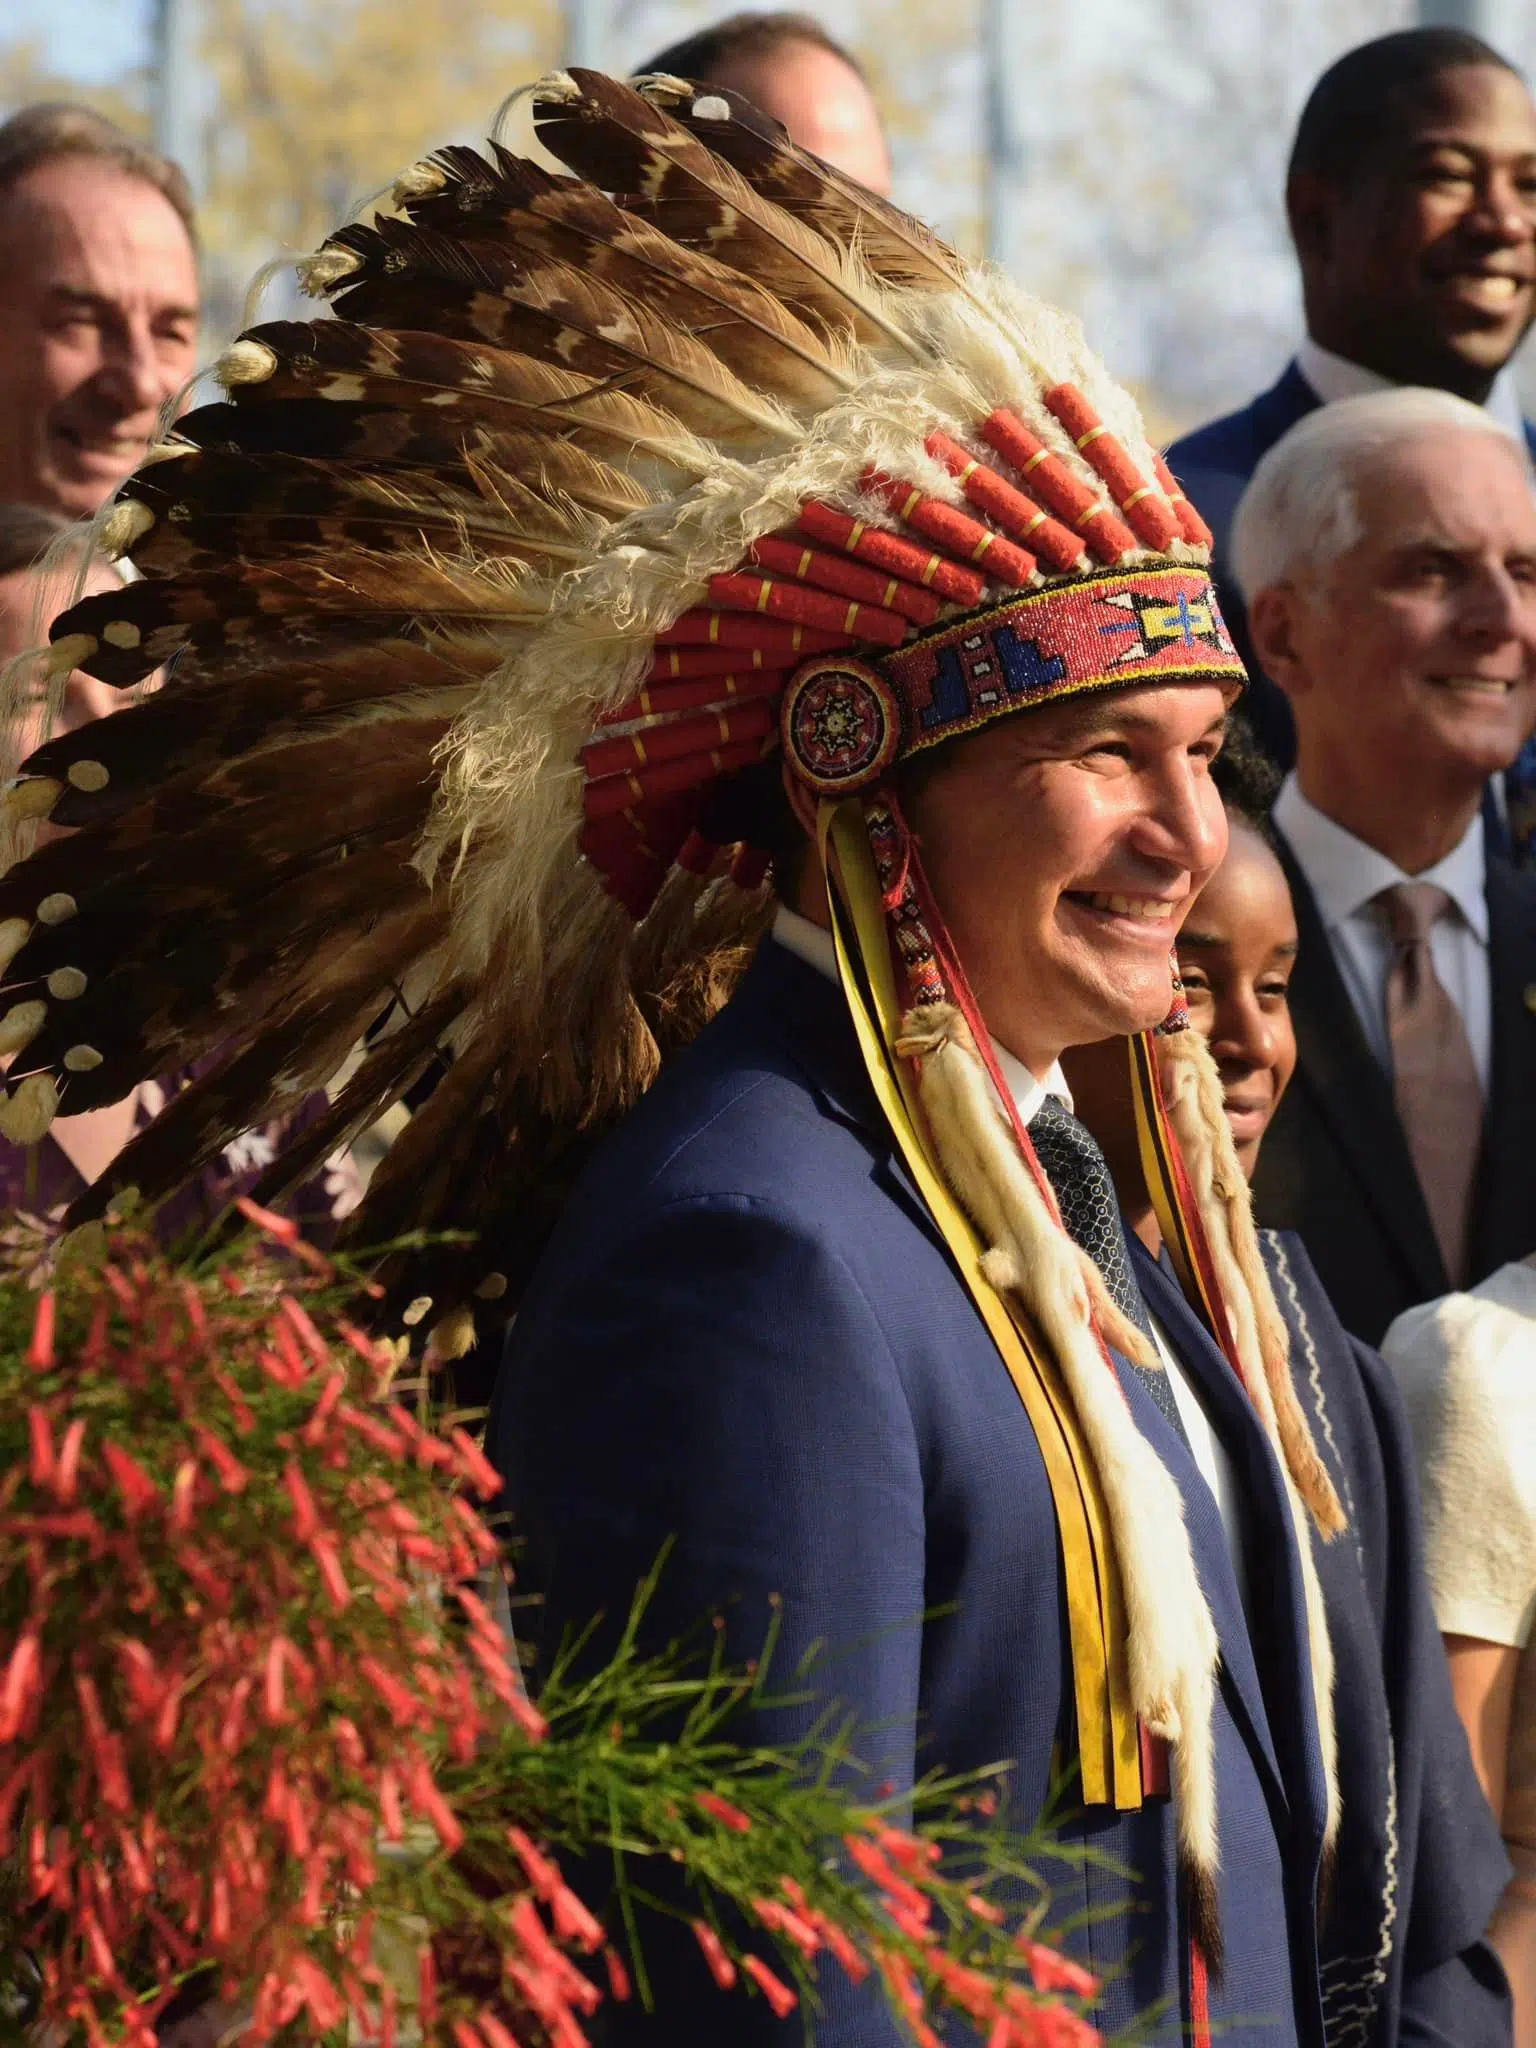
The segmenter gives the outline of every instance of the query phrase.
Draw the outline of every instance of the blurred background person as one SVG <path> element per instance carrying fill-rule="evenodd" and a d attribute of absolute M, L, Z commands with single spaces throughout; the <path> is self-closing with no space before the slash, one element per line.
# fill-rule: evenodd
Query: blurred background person
<path fill-rule="evenodd" d="M 1419 28 L 1382 36 L 1349 52 L 1323 73 L 1308 98 L 1295 131 L 1286 181 L 1286 210 L 1301 277 L 1306 333 L 1278 382 L 1242 409 L 1188 434 L 1168 451 L 1172 467 L 1216 534 L 1218 577 L 1225 615 L 1247 656 L 1243 592 L 1233 577 L 1229 538 L 1236 503 L 1262 457 L 1297 421 L 1323 404 L 1400 384 L 1439 387 L 1482 407 L 1513 436 L 1531 439 L 1507 365 L 1536 316 L 1536 110 L 1522 76 L 1481 38 L 1454 28 Z M 1251 710 L 1261 739 L 1283 767 L 1294 759 L 1293 730 L 1285 697 L 1266 678 L 1255 677 Z"/>
<path fill-rule="evenodd" d="M 1493 1922 L 1492 1933 L 1515 1992 L 1517 2048 L 1536 2048 L 1536 1650 L 1532 1649 L 1536 1607 L 1536 1256 L 1506 1266 L 1470 1291 L 1410 1310 L 1392 1324 L 1382 1346 L 1406 1401 L 1418 1459 L 1431 1592 L 1449 1658 L 1455 1694 L 1484 1791 L 1499 1820 L 1515 1872 Z"/>
<path fill-rule="evenodd" d="M 1402 1309 L 1481 1278 L 1536 1240 L 1536 1024 L 1536 879 L 1488 852 L 1478 808 L 1486 779 L 1513 761 L 1536 722 L 1536 507 L 1523 454 L 1485 411 L 1447 393 L 1408 388 L 1341 401 L 1306 418 L 1262 460 L 1234 519 L 1233 550 L 1259 660 L 1291 701 L 1299 751 L 1273 813 L 1295 904 L 1302 951 L 1289 993 L 1300 1052 L 1298 1075 L 1269 1135 L 1254 1183 L 1261 1221 L 1299 1230 L 1346 1327 L 1373 1343 Z"/>
<path fill-rule="evenodd" d="M 785 127 L 794 141 L 884 196 L 891 193 L 891 162 L 883 127 L 866 78 L 856 59 L 810 15 L 797 12 L 742 13 L 729 17 L 675 43 L 634 69 L 639 73 L 664 72 L 740 93 Z"/>
<path fill-rule="evenodd" d="M 1377 2048 L 1469 2040 L 1507 2026 L 1498 1967 L 1485 1936 L 1507 1872 L 1457 1715 L 1426 1576 L 1409 1435 L 1400 1399 L 1379 1357 L 1345 1334 L 1298 1237 L 1262 1230 L 1258 1242 L 1288 1334 L 1293 1383 L 1347 1512 L 1349 1529 L 1314 1553 L 1336 1654 L 1341 1822 L 1335 1867 L 1319 1922 L 1326 2038 Z M 1176 949 L 1192 1023 L 1211 1043 L 1239 1162 L 1250 1177 L 1297 1062 L 1287 994 L 1299 947 L 1296 917 L 1265 815 L 1276 779 L 1238 717 L 1213 772 L 1228 812 L 1229 851 L 1193 905 Z M 1128 1230 L 1129 1258 L 1157 1336 L 1169 1329 L 1180 1357 L 1202 1342 L 1214 1365 L 1206 1393 L 1221 1385 L 1221 1369 L 1174 1276 L 1142 1172 L 1125 1041 L 1115 1040 L 1070 1052 L 1062 1062 L 1077 1114 L 1104 1150 Z M 1218 1464 L 1223 1514 L 1242 1524 L 1247 1496 L 1239 1459 Z M 1179 1400 L 1189 1430 L 1200 1425 Z"/>
<path fill-rule="evenodd" d="M 195 371 L 198 339 L 199 297 L 190 194 L 181 172 L 94 112 L 74 106 L 42 105 L 24 109 L 0 126 L 0 450 L 0 500 L 31 504 L 73 519 L 92 515 L 142 460 L 162 407 Z"/>

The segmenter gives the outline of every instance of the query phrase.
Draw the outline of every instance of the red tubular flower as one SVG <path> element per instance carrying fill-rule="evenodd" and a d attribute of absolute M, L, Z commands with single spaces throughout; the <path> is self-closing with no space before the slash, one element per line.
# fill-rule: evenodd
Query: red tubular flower
<path fill-rule="evenodd" d="M 603 1943 L 603 1930 L 593 1915 L 575 1893 L 562 1882 L 557 1885 L 550 1900 L 551 1913 L 556 1933 L 561 1939 L 575 1943 L 589 1953 L 594 1953 Z"/>
<path fill-rule="evenodd" d="M 237 1198 L 235 1205 L 246 1218 L 261 1231 L 285 1247 L 292 1247 L 298 1241 L 299 1229 L 297 1223 L 242 1196 Z"/>
<path fill-rule="evenodd" d="M 324 1587 L 333 1606 L 339 1613 L 351 1603 L 351 1591 L 343 1570 L 334 1537 L 318 1533 L 310 1537 L 308 1546 L 319 1570 Z"/>
<path fill-rule="evenodd" d="M 632 1994 L 632 1987 L 627 1967 L 617 1950 L 608 1944 L 603 1951 L 611 1997 L 617 2002 L 627 2002 Z"/>
<path fill-rule="evenodd" d="M 725 1799 L 710 1791 L 703 1791 L 695 1794 L 695 1804 L 709 1816 L 732 1831 L 739 1833 L 749 1832 L 752 1826 L 750 1817 Z"/>
<path fill-rule="evenodd" d="M 553 1859 L 540 1850 L 524 1829 L 513 1825 L 507 1831 L 507 1840 L 516 1851 L 530 1881 L 539 1897 L 548 1901 L 562 1884 L 560 1873 Z"/>
<path fill-rule="evenodd" d="M 741 1968 L 757 1985 L 767 1999 L 776 2017 L 783 2019 L 799 2005 L 798 1995 L 779 1979 L 760 1958 L 750 1953 L 743 1956 Z"/>
<path fill-rule="evenodd" d="M 479 2029 L 492 2048 L 520 2048 L 520 2044 L 501 2020 L 489 2008 L 482 2008 L 477 2017 Z"/>
<path fill-rule="evenodd" d="M 418 1963 L 418 2012 L 423 2033 L 427 2032 L 436 2021 L 438 2014 L 438 1982 L 435 1958 L 430 1941 L 423 1946 Z"/>
<path fill-rule="evenodd" d="M 249 1483 L 250 1474 L 224 1441 L 215 1432 L 203 1425 L 197 1425 L 194 1431 L 199 1447 L 215 1468 L 222 1488 L 228 1494 L 237 1495 L 243 1492 Z"/>
<path fill-rule="evenodd" d="M 52 1289 L 40 1294 L 35 1315 L 30 1346 L 26 1356 L 27 1365 L 38 1372 L 50 1369 L 54 1363 L 56 1299 Z"/>
<path fill-rule="evenodd" d="M 888 1900 L 901 1907 L 916 1920 L 925 1923 L 931 1914 L 931 1903 L 927 1897 L 900 1877 L 887 1860 L 873 1844 L 857 1834 L 849 1833 L 844 1836 L 844 1842 L 853 1861 L 885 1893 Z"/>
<path fill-rule="evenodd" d="M 1099 1979 L 1059 1950 L 1021 1936 L 1017 1944 L 1025 1956 L 1033 1982 L 1038 1990 L 1047 1993 L 1063 1991 L 1086 1999 L 1096 1996 L 1100 1988 Z"/>
<path fill-rule="evenodd" d="M 296 1539 L 306 1544 L 319 1528 L 319 1518 L 313 1497 L 306 1480 L 294 1461 L 289 1460 L 284 1468 L 283 1483 L 293 1504 Z"/>
<path fill-rule="evenodd" d="M 731 1990 L 737 1982 L 737 1970 L 715 1931 L 704 1921 L 696 1919 L 689 1923 L 713 1976 L 721 1989 Z"/>
<path fill-rule="evenodd" d="M 813 1957 L 822 1946 L 822 1938 L 814 1926 L 808 1921 L 775 1900 L 760 1897 L 752 1902 L 755 1913 L 765 1927 L 790 1941 L 808 1958 Z"/>
<path fill-rule="evenodd" d="M 167 1527 L 173 1536 L 186 1535 L 191 1528 L 194 1517 L 199 1466 L 194 1459 L 186 1459 L 179 1464 L 173 1479 L 171 1505 Z"/>
<path fill-rule="evenodd" d="M 51 1491 L 55 1488 L 57 1476 L 57 1458 L 50 1419 L 46 1411 L 34 1403 L 28 1410 L 30 1453 L 29 1475 L 34 1486 Z"/>
<path fill-rule="evenodd" d="M 60 1505 L 71 1506 L 76 1498 L 79 1471 L 86 1429 L 86 1423 L 83 1419 L 72 1422 L 66 1431 L 60 1450 L 54 1482 L 54 1490 Z"/>
<path fill-rule="evenodd" d="M 269 1726 L 278 1726 L 289 1718 L 285 1685 L 285 1662 L 290 1645 L 280 1631 L 273 1636 L 264 1660 L 263 1673 L 263 1716 Z"/>
<path fill-rule="evenodd" d="M 26 1714 L 36 1698 L 40 1683 L 40 1638 L 36 1626 L 29 1626 L 23 1630 L 12 1652 L 0 1690 L 0 1745 L 14 1741 Z"/>
<path fill-rule="evenodd" d="M 284 1318 L 317 1364 L 323 1367 L 330 1364 L 330 1351 L 307 1311 L 290 1295 L 284 1294 L 279 1301 L 279 1314 Z"/>
<path fill-rule="evenodd" d="M 452 2033 L 460 2048 L 486 2048 L 486 2044 L 476 2027 L 465 2017 L 455 2017 L 451 2024 Z"/>
<path fill-rule="evenodd" d="M 392 1768 L 386 1765 L 379 1773 L 377 1795 L 383 1828 L 386 1838 L 392 1842 L 402 1841 L 404 1834 L 404 1822 L 397 1777 Z"/>
<path fill-rule="evenodd" d="M 443 1797 L 425 1761 L 418 1756 L 411 1761 L 408 1770 L 408 1786 L 413 1804 L 418 1812 L 434 1829 L 445 1853 L 452 1856 L 462 1847 L 465 1838 L 463 1828 Z"/>
<path fill-rule="evenodd" d="M 457 1453 L 462 1474 L 483 1499 L 489 1500 L 501 1492 L 503 1484 L 501 1477 L 484 1456 L 480 1448 L 463 1428 L 455 1428 L 450 1434 L 449 1440 Z"/>
<path fill-rule="evenodd" d="M 302 1439 L 308 1447 L 318 1446 L 325 1436 L 330 1419 L 336 1408 L 346 1385 L 346 1375 L 338 1370 L 330 1375 L 313 1412 L 302 1432 Z"/>
<path fill-rule="evenodd" d="M 107 1440 L 102 1447 L 103 1459 L 123 1501 L 125 1517 L 132 1521 L 162 1505 L 161 1496 L 157 1487 L 130 1453 L 117 1444 Z"/>
<path fill-rule="evenodd" d="M 125 1814 L 131 1811 L 132 1803 L 127 1775 L 123 1763 L 120 1739 L 108 1730 L 95 1683 L 88 1673 L 77 1669 L 74 1675 L 75 1690 L 80 1703 L 87 1744 L 104 1804 L 114 1813 Z"/>
<path fill-rule="evenodd" d="M 374 1657 L 370 1655 L 358 1659 L 358 1672 L 377 1693 L 401 1727 L 417 1725 L 424 1717 L 420 1703 L 406 1687 Z"/>

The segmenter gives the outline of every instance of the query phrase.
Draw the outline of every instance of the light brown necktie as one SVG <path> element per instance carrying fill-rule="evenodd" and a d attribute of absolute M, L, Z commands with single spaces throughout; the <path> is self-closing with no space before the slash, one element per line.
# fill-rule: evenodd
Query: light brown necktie
<path fill-rule="evenodd" d="M 1396 884 L 1377 895 L 1393 946 L 1386 986 L 1386 1012 L 1392 1051 L 1395 1100 L 1451 1283 L 1458 1286 L 1465 1276 L 1468 1219 L 1483 1122 L 1482 1090 L 1463 1018 L 1436 972 L 1430 946 L 1430 929 L 1452 901 L 1445 891 L 1430 882 Z"/>

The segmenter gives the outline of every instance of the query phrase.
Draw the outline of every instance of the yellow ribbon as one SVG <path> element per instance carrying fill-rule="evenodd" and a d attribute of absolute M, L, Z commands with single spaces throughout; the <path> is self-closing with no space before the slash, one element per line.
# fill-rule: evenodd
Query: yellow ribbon
<path fill-rule="evenodd" d="M 1139 1730 L 1130 1695 L 1123 1596 L 1100 1483 L 1059 1375 L 1014 1310 L 981 1273 L 981 1243 L 929 1157 L 909 1067 L 891 1052 L 903 1022 L 877 876 L 859 801 L 820 806 L 819 830 L 839 972 L 868 1076 L 914 1181 L 993 1339 L 1036 1434 L 1052 1494 L 1063 1555 L 1084 1801 L 1134 1810 L 1143 1800 Z"/>

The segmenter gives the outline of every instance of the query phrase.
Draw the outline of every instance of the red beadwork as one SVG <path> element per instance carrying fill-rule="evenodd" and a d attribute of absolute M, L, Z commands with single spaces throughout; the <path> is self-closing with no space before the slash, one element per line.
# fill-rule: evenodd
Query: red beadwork
<path fill-rule="evenodd" d="M 899 519 L 939 543 L 955 559 L 984 567 L 989 583 L 1025 589 L 1038 579 L 1035 557 L 960 510 L 921 492 L 918 488 L 871 469 L 861 479 L 864 488 L 880 498 Z"/>
<path fill-rule="evenodd" d="M 1164 552 L 1180 534 L 1177 519 L 1155 484 L 1149 483 L 1118 439 L 1107 430 L 1082 393 L 1072 384 L 1061 384 L 1043 395 L 1043 402 L 1071 436 L 1087 462 L 1104 481 L 1138 538 L 1148 547 Z"/>
<path fill-rule="evenodd" d="M 1081 537 L 1041 508 L 1036 502 L 978 460 L 949 436 L 936 432 L 927 436 L 926 450 L 949 469 L 968 498 L 1017 539 L 1025 541 L 1050 568 L 1063 572 L 1088 566 Z"/>
<path fill-rule="evenodd" d="M 880 672 L 864 663 L 833 655 L 818 657 L 798 671 L 785 692 L 780 712 L 780 737 L 787 758 L 798 778 L 821 796 L 839 796 L 877 782 L 894 763 L 901 745 L 902 723 L 899 701 Z"/>
<path fill-rule="evenodd" d="M 798 525 L 809 537 L 840 549 L 964 606 L 976 605 L 984 596 L 988 580 L 972 568 L 964 567 L 883 528 L 871 526 L 819 501 L 808 501 L 801 509 Z"/>
<path fill-rule="evenodd" d="M 775 722 L 773 707 L 767 700 L 750 700 L 723 709 L 658 721 L 630 733 L 589 741 L 581 753 L 589 784 L 600 784 L 604 779 L 709 752 L 741 742 L 760 739 L 772 730 Z"/>
<path fill-rule="evenodd" d="M 649 683 L 635 696 L 599 722 L 604 725 L 624 724 L 646 717 L 674 714 L 732 700 L 749 701 L 760 698 L 776 698 L 781 690 L 788 671 L 777 669 L 734 675 L 709 674 L 673 682 Z"/>
<path fill-rule="evenodd" d="M 878 606 L 840 598 L 795 584 L 757 575 L 732 572 L 711 576 L 708 585 L 710 600 L 724 609 L 755 613 L 886 646 L 898 646 L 907 637 L 911 623 L 897 613 Z"/>
<path fill-rule="evenodd" d="M 614 774 L 586 783 L 583 800 L 585 816 L 591 821 L 611 817 L 622 811 L 691 789 L 717 776 L 732 773 L 762 758 L 767 749 L 761 739 L 747 739 L 672 760 Z"/>
<path fill-rule="evenodd" d="M 802 541 L 770 535 L 756 541 L 744 557 L 747 564 L 896 612 L 924 627 L 933 623 L 941 609 L 940 600 L 930 592 L 847 559 L 806 546 Z"/>
<path fill-rule="evenodd" d="M 1006 409 L 997 409 L 979 428 L 979 436 L 1027 479 L 1044 504 L 1084 537 L 1090 553 L 1110 566 L 1137 547 L 1136 535 L 1029 429 Z"/>
<path fill-rule="evenodd" d="M 854 645 L 854 636 L 843 631 L 827 632 L 775 619 L 745 617 L 737 613 L 699 607 L 686 612 L 656 635 L 656 647 L 715 647 L 742 650 L 758 650 L 765 654 L 798 660 L 809 654 Z"/>
<path fill-rule="evenodd" d="M 1158 481 L 1169 500 L 1179 524 L 1181 536 L 1191 546 L 1209 548 L 1214 544 L 1212 532 L 1194 505 L 1185 495 L 1162 456 L 1154 453 L 1154 470 Z"/>

